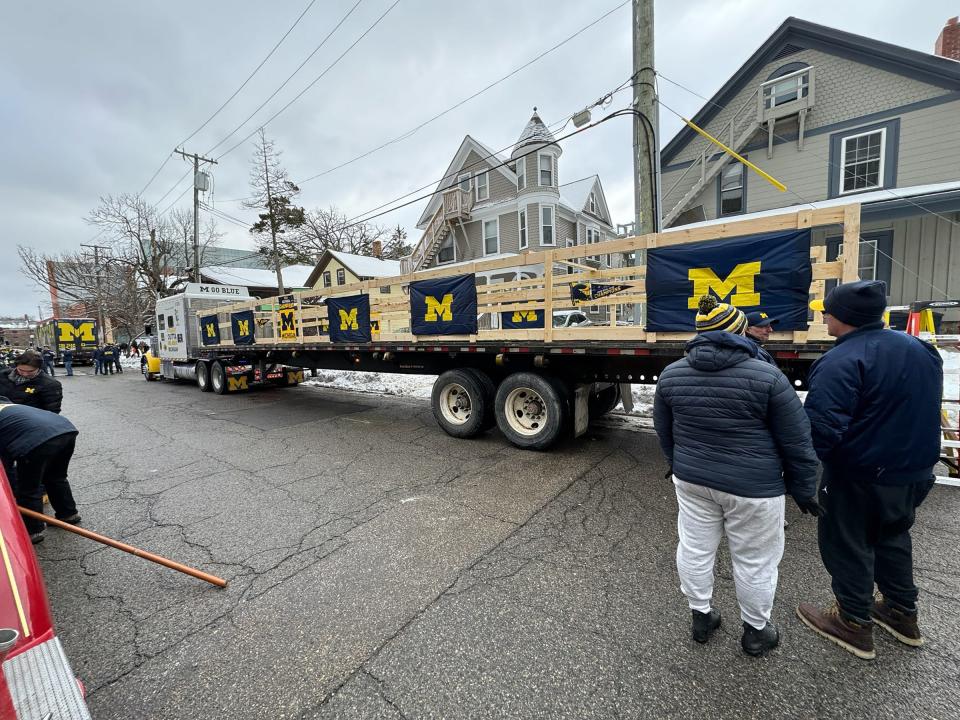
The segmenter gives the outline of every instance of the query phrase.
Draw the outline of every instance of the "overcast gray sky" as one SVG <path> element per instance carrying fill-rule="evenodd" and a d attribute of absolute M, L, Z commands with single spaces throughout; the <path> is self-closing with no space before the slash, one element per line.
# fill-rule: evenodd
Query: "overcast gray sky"
<path fill-rule="evenodd" d="M 308 0 L 138 3 L 96 0 L 84 3 L 7 3 L 0 33 L 0 135 L 4 140 L 0 195 L 5 220 L 1 244 L 7 262 L 0 262 L 0 315 L 49 312 L 49 299 L 20 275 L 15 247 L 25 243 L 47 252 L 75 249 L 95 233 L 83 220 L 102 194 L 137 193 L 176 144 L 190 134 L 238 87 L 308 4 Z M 267 126 L 294 181 L 310 177 L 397 136 L 489 84 L 617 6 L 622 0 L 486 0 L 482 4 L 402 0 L 335 68 Z M 438 179 L 467 132 L 497 150 L 515 141 L 535 104 L 547 123 L 561 119 L 623 82 L 631 73 L 630 2 L 538 62 L 399 143 L 302 186 L 301 204 L 309 207 L 336 205 L 352 217 Z M 804 0 L 677 0 L 656 3 L 656 63 L 661 72 L 708 96 L 714 92 L 787 16 L 791 15 L 930 53 L 946 18 L 960 13 L 958 0 Z M 226 109 L 186 145 L 190 151 L 207 152 L 266 99 L 351 8 L 357 0 L 318 0 L 272 57 Z M 565 143 L 560 182 L 600 173 L 616 222 L 629 222 L 633 213 L 630 121 L 614 120 Z M 213 154 L 222 153 L 255 129 L 310 83 L 395 1 L 363 0 L 341 28 L 272 101 Z M 254 215 L 230 199 L 245 197 L 251 145 L 247 143 L 223 157 L 215 169 L 215 207 L 244 221 Z M 182 159 L 173 158 L 143 196 L 156 203 L 186 170 Z M 689 117 L 703 104 L 697 97 L 662 83 L 663 101 Z M 406 227 L 413 242 L 420 236 L 413 227 L 423 202 L 377 220 Z M 245 229 L 220 221 L 225 246 L 253 247 Z M 675 117 L 660 117 L 664 142 L 679 128 Z M 628 93 L 619 94 L 610 110 L 627 104 Z M 161 204 L 167 206 L 186 185 L 179 186 Z"/>

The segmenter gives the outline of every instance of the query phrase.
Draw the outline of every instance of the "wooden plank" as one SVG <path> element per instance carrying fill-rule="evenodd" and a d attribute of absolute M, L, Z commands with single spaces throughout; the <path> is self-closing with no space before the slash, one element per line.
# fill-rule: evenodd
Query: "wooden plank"
<path fill-rule="evenodd" d="M 554 301 L 553 294 L 553 251 L 549 251 L 545 253 L 544 276 L 544 292 L 545 296 L 543 340 L 547 343 L 553 342 L 553 327 L 552 318 Z"/>
<path fill-rule="evenodd" d="M 611 327 L 605 326 L 585 326 L 574 328 L 558 328 L 554 330 L 553 336 L 555 340 L 631 340 L 642 342 L 646 340 L 648 335 L 641 326 L 625 326 Z"/>
<path fill-rule="evenodd" d="M 853 282 L 859 279 L 860 210 L 860 204 L 844 205 L 843 212 L 842 270 L 841 279 L 843 283 Z"/>
<path fill-rule="evenodd" d="M 812 265 L 813 277 L 814 280 L 834 279 L 840 279 L 843 275 L 843 263 L 840 261 L 834 261 L 830 262 L 817 262 Z"/>

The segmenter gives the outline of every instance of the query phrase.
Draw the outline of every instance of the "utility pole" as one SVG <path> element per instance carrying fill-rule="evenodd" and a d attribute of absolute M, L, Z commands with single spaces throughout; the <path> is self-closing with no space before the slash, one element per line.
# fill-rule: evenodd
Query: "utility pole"
<path fill-rule="evenodd" d="M 101 336 L 100 341 L 102 344 L 106 339 L 106 330 L 105 317 L 103 312 L 102 289 L 102 283 L 100 259 L 100 250 L 109 250 L 108 246 L 81 244 L 81 247 L 89 248 L 93 249 L 95 270 L 96 298 L 98 321 Z"/>
<path fill-rule="evenodd" d="M 656 103 L 654 59 L 654 0 L 633 0 L 633 106 L 640 115 L 634 114 L 635 235 L 641 235 L 656 232 L 659 226 L 657 202 L 657 155 L 658 115 Z"/>
<path fill-rule="evenodd" d="M 194 164 L 193 197 L 193 222 L 194 226 L 193 237 L 194 264 L 193 269 L 193 281 L 199 283 L 200 279 L 199 227 L 198 219 L 199 217 L 199 191 L 198 184 L 200 163 L 218 164 L 216 160 L 211 159 L 200 156 L 195 153 L 191 154 L 177 148 L 174 152 L 183 156 L 183 157 L 192 159 Z"/>
<path fill-rule="evenodd" d="M 263 131 L 261 128 L 261 146 L 263 154 L 264 166 L 264 176 L 266 184 L 267 202 L 269 215 L 274 261 L 274 265 L 278 286 L 278 295 L 283 296 L 285 292 L 279 255 L 276 236 L 276 226 L 270 181 L 270 169 L 267 154 L 266 144 L 263 139 Z"/>

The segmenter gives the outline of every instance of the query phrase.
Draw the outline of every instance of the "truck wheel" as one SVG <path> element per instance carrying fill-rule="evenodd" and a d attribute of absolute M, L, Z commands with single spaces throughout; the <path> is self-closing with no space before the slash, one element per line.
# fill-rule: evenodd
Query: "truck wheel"
<path fill-rule="evenodd" d="M 564 395 L 564 387 L 559 381 L 528 372 L 519 372 L 507 377 L 500 385 L 496 393 L 495 406 L 498 427 L 512 444 L 523 449 L 544 450 L 551 446 L 560 436 L 569 414 L 568 400 Z"/>
<path fill-rule="evenodd" d="M 197 383 L 198 387 L 201 392 L 211 392 L 210 364 L 201 361 L 197 363 L 196 370 Z"/>
<path fill-rule="evenodd" d="M 448 371 L 439 376 L 434 385 L 432 393 L 432 409 L 436 421 L 447 434 L 459 438 L 471 438 L 485 431 L 485 420 L 489 413 L 488 406 L 490 397 L 489 389 L 473 370 L 457 369 Z"/>
<path fill-rule="evenodd" d="M 481 387 L 484 401 L 484 413 L 481 430 L 486 431 L 492 429 L 496 424 L 496 414 L 494 409 L 496 390 L 496 385 L 486 372 L 477 369 L 467 368 L 464 370 L 473 374 L 477 379 Z"/>
<path fill-rule="evenodd" d="M 596 393 L 592 393 L 589 398 L 588 403 L 588 409 L 590 420 L 598 418 L 610 412 L 620 403 L 621 397 L 618 385 L 612 385 Z"/>
<path fill-rule="evenodd" d="M 209 365 L 210 382 L 211 388 L 215 394 L 223 395 L 227 393 L 227 382 L 226 373 L 222 363 L 218 361 L 215 361 Z"/>

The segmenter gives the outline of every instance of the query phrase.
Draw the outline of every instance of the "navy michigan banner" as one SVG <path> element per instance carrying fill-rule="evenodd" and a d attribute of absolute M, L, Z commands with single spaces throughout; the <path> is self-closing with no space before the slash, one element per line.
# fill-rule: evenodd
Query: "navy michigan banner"
<path fill-rule="evenodd" d="M 477 297 L 475 277 L 472 273 L 457 276 L 410 282 L 410 295 L 411 330 L 414 335 L 448 335 L 475 334 L 478 328 L 477 309 Z"/>
<path fill-rule="evenodd" d="M 779 320 L 776 330 L 805 330 L 807 326 L 807 306 L 812 274 L 810 255 L 810 229 L 777 232 L 743 237 L 692 243 L 648 250 L 646 285 L 648 305 L 646 330 L 651 331 L 690 331 L 694 329 L 698 297 L 709 294 L 746 312 L 761 311 Z"/>

